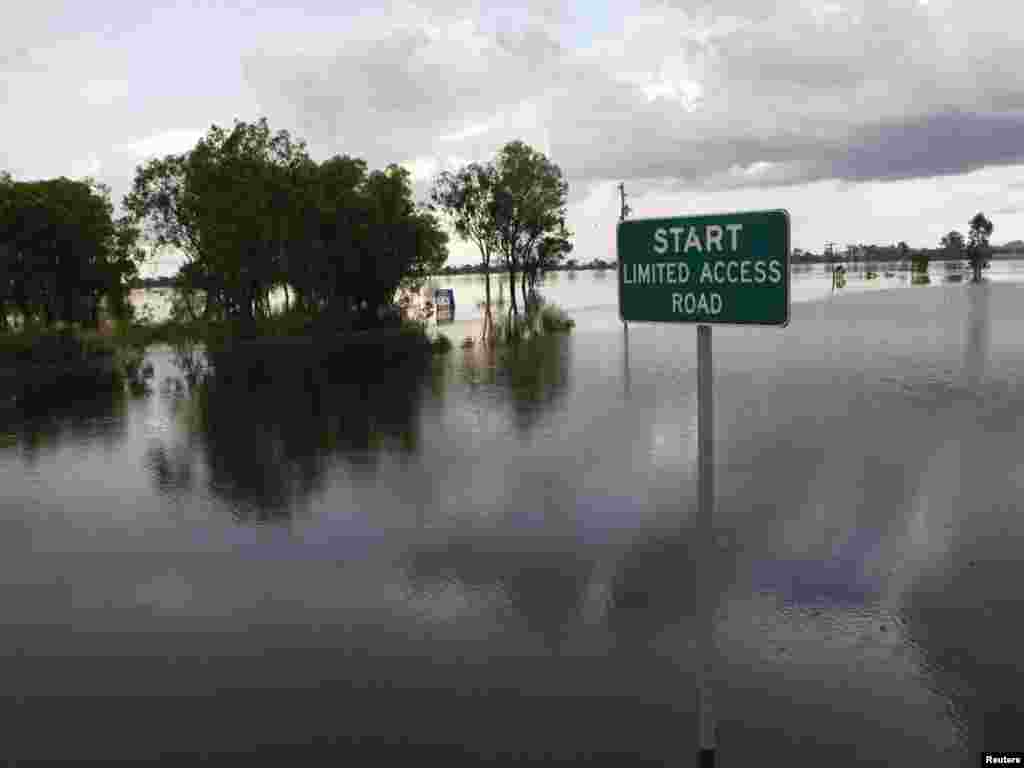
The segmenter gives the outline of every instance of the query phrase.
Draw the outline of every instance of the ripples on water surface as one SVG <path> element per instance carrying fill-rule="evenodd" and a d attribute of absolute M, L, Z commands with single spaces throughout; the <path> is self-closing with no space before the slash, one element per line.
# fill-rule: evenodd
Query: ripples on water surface
<path fill-rule="evenodd" d="M 689 761 L 694 747 L 695 332 L 690 327 L 630 326 L 627 351 L 610 275 L 558 276 L 545 290 L 574 313 L 576 331 L 526 346 L 514 354 L 457 348 L 427 371 L 359 372 L 250 392 L 215 381 L 189 385 L 169 348 L 150 350 L 155 373 L 149 393 L 99 397 L 35 414 L 0 412 L 0 661 L 5 757 L 139 757 L 167 753 L 242 754 L 253 749 L 299 761 L 330 751 L 367 761 L 429 757 L 467 765 L 496 754 L 571 761 L 592 754 L 616 765 Z M 770 753 L 785 763 L 962 765 L 981 749 L 1019 749 L 1021 672 L 1019 667 L 1021 428 L 1020 284 L 999 278 L 980 285 L 948 283 L 833 292 L 821 270 L 794 276 L 795 304 L 789 329 L 715 329 L 717 463 L 716 568 L 699 579 L 718 596 L 716 686 L 721 761 L 728 766 Z"/>

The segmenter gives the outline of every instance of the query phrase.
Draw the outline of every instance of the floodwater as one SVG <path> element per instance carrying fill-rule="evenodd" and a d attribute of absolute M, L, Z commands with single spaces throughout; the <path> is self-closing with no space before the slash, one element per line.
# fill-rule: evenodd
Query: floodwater
<path fill-rule="evenodd" d="M 714 328 L 716 479 L 713 568 L 696 568 L 696 332 L 692 326 L 630 325 L 627 336 L 617 318 L 615 273 L 558 274 L 542 290 L 576 319 L 576 329 L 504 355 L 457 347 L 428 371 L 351 372 L 344 380 L 302 391 L 255 391 L 186 381 L 187 362 L 164 346 L 148 352 L 155 371 L 149 393 L 94 397 L 38 413 L 0 412 L 0 757 L 14 759 L 281 758 L 303 765 L 320 758 L 366 764 L 436 758 L 457 766 L 495 758 L 636 765 L 690 764 L 696 747 L 696 589 L 707 590 L 715 603 L 713 684 L 720 764 L 785 764 L 961 766 L 984 750 L 1021 750 L 1022 490 L 1024 262 L 995 262 L 984 283 L 950 280 L 940 264 L 926 286 L 908 278 L 851 274 L 838 291 L 822 266 L 795 272 L 789 328 Z M 471 334 L 478 278 L 438 280 L 457 292 L 453 338 Z"/>

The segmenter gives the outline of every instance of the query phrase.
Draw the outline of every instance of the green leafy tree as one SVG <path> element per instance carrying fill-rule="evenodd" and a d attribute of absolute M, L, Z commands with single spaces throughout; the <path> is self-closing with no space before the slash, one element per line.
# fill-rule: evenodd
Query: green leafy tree
<path fill-rule="evenodd" d="M 48 326 L 56 322 L 98 324 L 100 306 L 104 298 L 115 313 L 127 305 L 128 281 L 135 276 L 145 254 L 135 246 L 140 234 L 127 219 L 113 220 L 108 188 L 90 179 L 75 181 L 64 178 L 30 182 L 15 182 L 7 174 L 0 185 L 0 310 L 6 327 L 6 316 L 12 305 L 17 307 L 26 322 L 40 320 Z"/>
<path fill-rule="evenodd" d="M 961 258 L 965 247 L 964 237 L 960 232 L 953 230 L 940 239 L 940 247 L 944 250 L 952 257 L 957 259 Z"/>
<path fill-rule="evenodd" d="M 171 246 L 184 253 L 191 268 L 183 274 L 193 281 L 188 288 L 205 290 L 208 313 L 239 319 L 244 327 L 251 328 L 255 318 L 269 314 L 268 291 L 283 282 L 283 247 L 296 216 L 292 208 L 294 182 L 298 169 L 310 163 L 303 141 L 294 142 L 286 130 L 272 134 L 265 118 L 251 125 L 237 120 L 231 132 L 213 125 L 193 150 L 186 153 L 154 159 L 137 169 L 132 192 L 125 197 L 125 207 L 137 220 L 149 223 L 149 233 L 157 247 Z"/>
<path fill-rule="evenodd" d="M 973 281 L 978 282 L 981 278 L 981 270 L 989 266 L 988 256 L 990 252 L 989 239 L 993 231 L 993 223 L 985 217 L 983 213 L 979 212 L 969 222 L 969 229 L 967 249 L 967 257 L 973 271 Z"/>
<path fill-rule="evenodd" d="M 319 165 L 307 155 L 303 141 L 293 141 L 285 130 L 272 135 L 265 118 L 252 125 L 237 121 L 231 133 L 214 125 L 189 153 L 153 160 L 138 169 L 132 193 L 126 197 L 125 206 L 138 219 L 148 222 L 151 237 L 158 246 L 174 246 L 186 254 L 187 262 L 180 274 L 181 282 L 206 293 L 206 314 L 236 319 L 247 332 L 254 329 L 254 321 L 270 315 L 269 294 L 275 287 L 294 288 L 296 308 L 331 325 L 351 327 L 354 308 L 387 303 L 402 280 L 414 280 L 447 259 L 446 237 L 431 214 L 414 206 L 407 172 L 395 165 L 368 175 L 365 161 L 338 155 Z"/>
<path fill-rule="evenodd" d="M 559 233 L 543 238 L 536 246 L 534 253 L 524 263 L 523 274 L 531 294 L 535 290 L 537 281 L 545 272 L 555 269 L 573 249 L 573 245 L 569 239 L 569 233 L 563 228 Z"/>
<path fill-rule="evenodd" d="M 431 197 L 434 208 L 446 214 L 460 237 L 477 245 L 485 275 L 489 275 L 493 257 L 497 254 L 502 257 L 510 278 L 511 312 L 517 315 L 516 278 L 521 277 L 520 286 L 525 309 L 528 298 L 528 288 L 543 270 L 552 266 L 568 251 L 570 234 L 565 227 L 568 186 L 559 167 L 521 141 L 513 141 L 502 147 L 494 161 L 484 164 L 471 164 L 454 173 L 442 172 L 435 182 Z M 490 282 L 486 279 L 486 307 L 490 307 Z"/>
<path fill-rule="evenodd" d="M 563 176 L 561 169 L 542 154 L 520 141 L 512 141 L 501 148 L 495 161 L 496 184 L 492 207 L 492 215 L 497 231 L 499 249 L 504 258 L 510 277 L 512 313 L 518 314 L 515 292 L 516 277 L 520 270 L 526 270 L 529 260 L 535 256 L 537 244 L 546 238 L 567 239 L 571 236 L 565 228 L 567 209 L 568 185 Z M 521 283 L 525 308 L 526 302 L 526 279 Z"/>
<path fill-rule="evenodd" d="M 474 243 L 478 248 L 485 280 L 485 340 L 489 335 L 491 296 L 490 274 L 493 256 L 498 253 L 498 232 L 493 218 L 494 196 L 497 183 L 496 170 L 493 163 L 471 163 L 455 173 L 444 171 L 435 180 L 431 194 L 432 209 L 441 212 L 453 226 L 457 236 L 463 240 Z"/>

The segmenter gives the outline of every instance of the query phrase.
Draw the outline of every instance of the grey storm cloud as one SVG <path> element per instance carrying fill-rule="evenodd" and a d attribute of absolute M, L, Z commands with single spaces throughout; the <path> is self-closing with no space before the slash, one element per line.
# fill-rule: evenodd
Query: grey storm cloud
<path fill-rule="evenodd" d="M 900 179 L 965 173 L 989 166 L 1018 164 L 1024 162 L 1024 113 L 996 114 L 979 114 L 952 112 L 918 118 L 911 120 L 866 127 L 857 131 L 843 148 L 827 153 L 820 162 L 812 166 L 809 173 L 820 178 L 831 177 L 854 180 Z"/>
<path fill-rule="evenodd" d="M 488 118 L 504 106 L 518 103 L 538 93 L 554 62 L 563 53 L 559 45 L 534 26 L 500 32 L 494 44 L 474 53 L 452 41 L 432 39 L 424 30 L 399 30 L 381 40 L 347 44 L 334 54 L 272 55 L 258 53 L 243 58 L 243 71 L 248 82 L 260 95 L 262 101 L 283 114 L 294 115 L 311 146 L 336 146 L 357 154 L 401 159 L 399 155 L 415 155 L 429 152 L 441 135 L 458 131 L 468 120 Z"/>
<path fill-rule="evenodd" d="M 708 191 L 787 185 L 830 179 L 853 180 L 926 178 L 1024 162 L 1024 80 L 1019 75 L 1020 50 L 1024 50 L 1024 5 L 1013 0 L 814 0 L 663 0 L 618 6 L 544 0 L 514 6 L 481 0 L 415 0 L 382 8 L 366 0 L 343 4 L 306 0 L 301 11 L 268 7 L 242 15 L 234 3 L 93 5 L 53 0 L 29 3 L 0 28 L 0 121 L 7 139 L 0 147 L 0 166 L 23 176 L 101 167 L 98 177 L 113 186 L 115 200 L 128 190 L 135 165 L 153 153 L 186 151 L 195 132 L 267 115 L 271 126 L 306 140 L 318 160 L 340 152 L 362 157 L 375 169 L 393 161 L 416 167 L 415 190 L 422 199 L 431 173 L 454 164 L 489 158 L 508 140 L 520 138 L 548 152 L 567 174 L 574 203 L 622 179 L 634 189 Z"/>
<path fill-rule="evenodd" d="M 627 28 L 613 55 L 591 54 L 565 46 L 551 30 L 571 15 L 558 3 L 527 14 L 516 23 L 488 23 L 492 10 L 482 7 L 461 19 L 476 40 L 450 33 L 458 17 L 439 16 L 441 33 L 406 27 L 373 41 L 347 42 L 335 52 L 312 54 L 248 54 L 244 59 L 244 75 L 263 103 L 294 118 L 310 144 L 363 155 L 374 163 L 472 148 L 475 153 L 516 137 L 517 124 L 492 119 L 522 103 L 534 103 L 538 120 L 546 123 L 551 154 L 575 183 L 611 178 L 664 179 L 726 187 L 770 183 L 793 184 L 825 178 L 856 180 L 937 176 L 1021 161 L 1020 135 L 1024 85 L 1015 75 L 1019 33 L 1010 28 L 1003 32 L 948 2 L 941 14 L 916 0 L 882 4 L 862 2 L 825 3 L 817 10 L 805 4 L 730 1 L 723 3 L 678 2 L 641 8 L 655 22 Z M 440 137 L 492 120 L 487 138 L 440 145 Z M 689 81 L 700 97 L 689 109 L 674 96 Z"/>

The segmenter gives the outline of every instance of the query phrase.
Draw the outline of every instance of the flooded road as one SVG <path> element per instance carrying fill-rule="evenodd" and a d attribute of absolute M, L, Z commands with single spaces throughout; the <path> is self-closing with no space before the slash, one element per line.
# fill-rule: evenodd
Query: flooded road
<path fill-rule="evenodd" d="M 54 759 L 283 757 L 302 765 L 324 754 L 367 762 L 435 758 L 460 766 L 491 758 L 637 765 L 691 764 L 695 748 L 695 584 L 717 595 L 715 689 L 721 765 L 751 764 L 769 754 L 780 764 L 966 765 L 982 750 L 1021 749 L 1020 642 L 1024 394 L 1022 265 L 998 261 L 981 285 L 945 280 L 941 268 L 928 286 L 893 277 L 855 277 L 838 292 L 820 267 L 794 274 L 789 328 L 714 328 L 716 455 L 715 569 L 696 572 L 693 527 L 696 505 L 696 329 L 619 323 L 614 272 L 559 275 L 542 289 L 577 321 L 575 331 L 500 353 L 458 347 L 427 371 L 349 372 L 342 378 L 249 392 L 215 380 L 190 386 L 170 348 L 154 346 L 152 392 L 93 398 L 40 414 L 0 413 L 0 757 Z M 452 341 L 472 333 L 475 278 L 450 278 L 458 303 Z"/>

